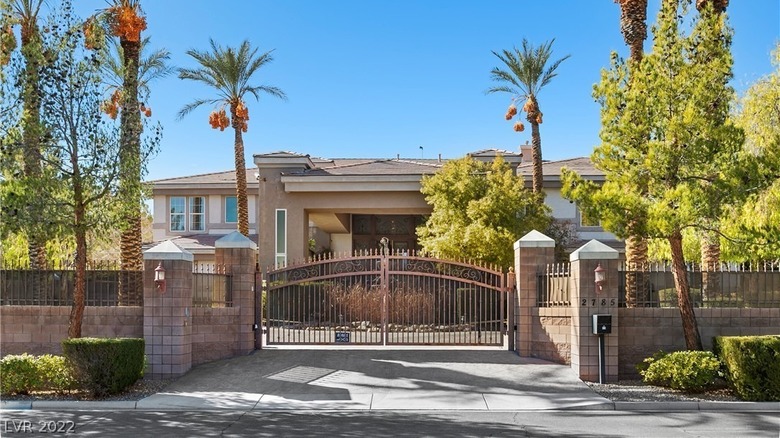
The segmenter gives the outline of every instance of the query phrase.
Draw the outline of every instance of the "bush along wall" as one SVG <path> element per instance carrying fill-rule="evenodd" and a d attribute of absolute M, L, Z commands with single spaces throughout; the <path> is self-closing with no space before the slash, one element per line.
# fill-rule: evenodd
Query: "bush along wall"
<path fill-rule="evenodd" d="M 725 365 L 727 373 L 727 377 L 735 392 L 741 399 L 752 401 L 780 401 L 780 336 L 774 335 L 770 336 L 723 336 L 714 338 L 714 350 Z"/>
<path fill-rule="evenodd" d="M 19 355 L 7 355 L 0 360 L 0 393 L 5 395 L 16 394 L 28 394 L 34 391 L 53 391 L 61 393 L 75 388 L 71 368 L 64 357 L 51 355 L 34 356 L 26 353 Z"/>
<path fill-rule="evenodd" d="M 132 385 L 143 376 L 144 366 L 144 339 L 136 338 L 76 338 L 63 340 L 63 352 L 72 365 L 75 376 L 81 387 L 89 391 L 95 398 L 118 393 Z"/>

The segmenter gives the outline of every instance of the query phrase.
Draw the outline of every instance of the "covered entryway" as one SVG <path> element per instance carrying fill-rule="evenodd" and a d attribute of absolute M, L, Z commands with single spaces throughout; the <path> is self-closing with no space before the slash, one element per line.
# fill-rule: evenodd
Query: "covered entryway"
<path fill-rule="evenodd" d="M 367 252 L 344 258 L 328 258 L 266 272 L 264 277 L 266 341 L 268 345 L 291 344 L 406 345 L 503 346 L 506 332 L 507 275 L 498 269 L 398 252 L 393 254 L 386 250 Z"/>

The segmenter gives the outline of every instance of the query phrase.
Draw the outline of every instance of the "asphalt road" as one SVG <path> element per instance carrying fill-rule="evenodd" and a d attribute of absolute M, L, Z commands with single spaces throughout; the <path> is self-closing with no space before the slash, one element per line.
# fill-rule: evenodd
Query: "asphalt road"
<path fill-rule="evenodd" d="M 719 437 L 780 437 L 780 419 L 776 413 L 744 412 L 686 412 L 680 413 L 601 411 L 508 412 L 466 411 L 451 412 L 335 411 L 264 412 L 260 411 L 159 411 L 128 410 L 124 411 L 0 411 L 0 433 L 3 437 L 41 435 L 120 437 L 205 437 L 215 436 L 236 437 L 482 437 Z"/>

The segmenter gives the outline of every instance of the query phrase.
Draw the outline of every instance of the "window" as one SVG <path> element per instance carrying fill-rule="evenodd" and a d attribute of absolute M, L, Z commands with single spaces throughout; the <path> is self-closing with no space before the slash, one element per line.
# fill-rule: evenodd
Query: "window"
<path fill-rule="evenodd" d="M 237 196 L 226 196 L 225 199 L 225 223 L 238 223 L 237 216 Z"/>
<path fill-rule="evenodd" d="M 170 197 L 170 231 L 185 231 L 185 205 L 186 199 L 183 197 Z"/>
<path fill-rule="evenodd" d="M 275 260 L 277 268 L 278 267 L 286 266 L 286 210 L 282 209 L 276 209 L 275 242 Z"/>
<path fill-rule="evenodd" d="M 205 231 L 205 197 L 189 197 L 190 230 L 195 231 Z"/>

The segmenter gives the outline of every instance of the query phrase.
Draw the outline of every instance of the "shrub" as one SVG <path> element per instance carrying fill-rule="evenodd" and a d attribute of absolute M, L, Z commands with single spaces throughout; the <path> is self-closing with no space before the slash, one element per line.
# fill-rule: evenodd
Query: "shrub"
<path fill-rule="evenodd" d="M 38 370 L 41 382 L 41 389 L 47 389 L 56 391 L 61 393 L 75 388 L 75 381 L 70 363 L 65 357 L 47 354 L 39 357 L 37 361 Z"/>
<path fill-rule="evenodd" d="M 132 385 L 143 375 L 144 365 L 144 340 L 137 338 L 76 338 L 63 340 L 63 350 L 65 355 L 71 363 L 77 380 L 83 388 L 91 392 L 93 396 L 98 397 L 117 393 Z"/>
<path fill-rule="evenodd" d="M 691 392 L 701 392 L 716 386 L 717 380 L 720 375 L 721 363 L 713 353 L 708 351 L 680 351 L 664 355 L 658 359 L 651 361 L 646 370 L 640 372 L 645 383 Z"/>
<path fill-rule="evenodd" d="M 41 383 L 40 375 L 38 371 L 37 357 L 25 353 L 21 355 L 7 355 L 0 360 L 0 392 L 3 394 L 29 394 L 30 392 L 39 388 Z"/>
<path fill-rule="evenodd" d="M 714 341 L 714 349 L 725 365 L 727 379 L 737 395 L 744 400 L 757 401 L 780 401 L 780 336 L 774 336 L 742 336 L 716 337 Z"/>
<path fill-rule="evenodd" d="M 641 376 L 648 368 L 651 364 L 667 356 L 669 354 L 663 350 L 655 352 L 651 357 L 646 358 L 640 363 L 635 366 Z"/>

